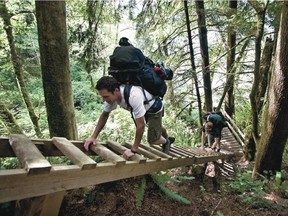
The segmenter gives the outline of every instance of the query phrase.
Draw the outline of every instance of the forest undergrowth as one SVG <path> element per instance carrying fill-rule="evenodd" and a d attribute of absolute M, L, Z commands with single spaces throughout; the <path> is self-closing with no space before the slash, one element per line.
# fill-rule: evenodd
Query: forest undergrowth
<path fill-rule="evenodd" d="M 216 170 L 218 174 L 214 179 L 204 175 L 204 165 L 189 167 L 172 169 L 167 171 L 144 176 L 136 177 L 94 186 L 92 187 L 69 191 L 65 197 L 64 201 L 61 208 L 60 216 L 83 215 L 87 216 L 98 215 L 138 215 L 142 216 L 151 215 L 184 215 L 226 215 L 240 216 L 247 215 L 266 215 L 281 216 L 288 215 L 288 195 L 287 180 L 288 165 L 284 166 L 283 173 L 279 186 L 276 179 L 270 180 L 253 181 L 251 177 L 251 166 L 246 163 L 245 168 L 235 169 L 235 173 L 231 173 L 225 177 L 221 171 L 221 165 L 218 164 Z M 155 182 L 155 175 L 159 177 Z M 234 163 L 235 167 L 240 164 Z"/>

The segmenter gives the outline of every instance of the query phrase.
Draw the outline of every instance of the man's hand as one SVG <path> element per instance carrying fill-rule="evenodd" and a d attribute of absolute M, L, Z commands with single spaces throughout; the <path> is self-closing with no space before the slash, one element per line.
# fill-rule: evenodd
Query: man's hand
<path fill-rule="evenodd" d="M 89 147 L 91 144 L 96 145 L 97 143 L 95 138 L 91 137 L 87 139 L 86 138 L 84 145 L 85 150 L 88 151 L 89 149 Z"/>
<path fill-rule="evenodd" d="M 126 150 L 125 152 L 124 150 L 123 157 L 127 160 L 136 154 L 134 153 L 130 150 Z"/>

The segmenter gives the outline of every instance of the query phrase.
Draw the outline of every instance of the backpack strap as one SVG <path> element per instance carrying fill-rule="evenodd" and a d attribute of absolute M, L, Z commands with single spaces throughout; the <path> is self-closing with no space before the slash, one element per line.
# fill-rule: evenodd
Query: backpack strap
<path fill-rule="evenodd" d="M 124 88 L 124 99 L 125 101 L 128 106 L 129 107 L 130 107 L 131 118 L 132 118 L 135 125 L 136 127 L 136 122 L 133 116 L 133 111 L 131 106 L 129 102 L 129 98 L 132 86 L 133 85 L 127 84 L 126 84 Z"/>
<path fill-rule="evenodd" d="M 129 103 L 129 98 L 132 87 L 132 85 L 130 84 L 125 84 L 124 91 L 124 99 L 127 105 L 131 108 L 131 112 L 132 112 L 132 108 L 130 104 Z M 144 104 L 148 104 L 151 101 L 157 98 L 159 96 L 153 97 L 149 100 L 148 100 L 146 95 L 145 92 L 144 88 L 141 86 L 143 94 L 145 98 Z"/>
<path fill-rule="evenodd" d="M 134 120 L 133 113 L 133 109 L 130 104 L 129 102 L 130 92 L 131 94 L 132 85 L 130 84 L 126 84 L 124 88 L 124 99 L 126 103 L 128 106 L 129 107 L 130 107 L 131 118 L 133 119 L 135 125 L 136 125 L 135 118 Z M 156 99 L 156 97 L 153 97 L 149 100 L 147 99 L 144 88 L 142 87 L 141 86 L 145 99 L 144 104 L 147 104 L 154 99 Z"/>
<path fill-rule="evenodd" d="M 132 108 L 129 102 L 129 98 L 132 86 L 133 85 L 127 84 L 126 84 L 124 88 L 124 99 L 126 103 L 131 109 L 132 111 Z"/>

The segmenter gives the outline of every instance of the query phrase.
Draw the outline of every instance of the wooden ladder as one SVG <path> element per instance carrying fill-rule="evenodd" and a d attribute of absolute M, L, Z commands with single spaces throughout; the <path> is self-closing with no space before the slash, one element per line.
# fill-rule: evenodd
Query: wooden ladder
<path fill-rule="evenodd" d="M 131 148 L 131 143 L 120 144 L 112 141 L 97 144 L 97 146 L 91 146 L 90 151 L 86 152 L 83 148 L 83 142 L 75 141 L 70 141 L 62 137 L 55 137 L 49 140 L 41 139 L 30 139 L 21 134 L 13 134 L 8 137 L 0 137 L 0 157 L 16 157 L 19 162 L 20 168 L 16 169 L 12 169 L 0 170 L 0 203 L 16 200 L 20 200 L 33 197 L 28 214 L 25 215 L 58 215 L 62 200 L 65 195 L 66 190 L 79 188 L 146 174 L 177 167 L 188 166 L 194 164 L 200 164 L 221 159 L 230 159 L 235 155 L 231 152 L 225 151 L 209 153 L 199 148 L 189 148 L 189 150 L 179 146 L 172 146 L 169 154 L 162 153 L 160 146 L 152 146 L 141 144 L 139 149 L 139 153 L 132 157 L 129 161 L 124 159 L 122 155 L 124 151 Z M 66 156 L 72 163 L 72 165 L 65 165 L 61 164 L 51 165 L 46 157 L 51 157 L 54 156 Z M 100 156 L 103 160 L 97 164 L 89 155 Z"/>

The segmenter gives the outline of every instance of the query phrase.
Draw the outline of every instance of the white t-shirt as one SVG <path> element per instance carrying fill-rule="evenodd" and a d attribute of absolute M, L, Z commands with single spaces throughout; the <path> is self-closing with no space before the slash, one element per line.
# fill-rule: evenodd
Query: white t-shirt
<path fill-rule="evenodd" d="M 132 86 L 129 98 L 129 103 L 132 108 L 134 117 L 136 119 L 144 116 L 147 110 L 152 106 L 155 101 L 155 99 L 151 100 L 153 97 L 150 93 L 145 90 L 144 89 L 146 97 L 149 102 L 148 104 L 144 104 L 144 101 L 146 101 L 143 91 L 142 87 L 138 86 Z M 122 98 L 122 99 L 119 105 L 116 101 L 112 104 L 111 105 L 106 102 L 104 102 L 104 111 L 106 112 L 110 112 L 118 107 L 116 106 L 118 105 L 126 110 L 130 110 L 130 108 L 125 101 L 124 96 L 124 89 L 125 85 L 120 85 L 120 91 Z"/>

